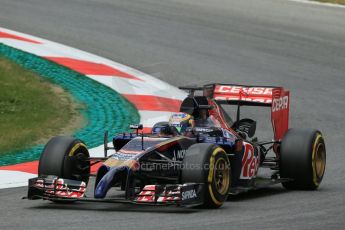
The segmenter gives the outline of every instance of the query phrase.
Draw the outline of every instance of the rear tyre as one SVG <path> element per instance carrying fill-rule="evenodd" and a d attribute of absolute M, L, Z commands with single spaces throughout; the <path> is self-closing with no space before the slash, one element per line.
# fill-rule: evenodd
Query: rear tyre
<path fill-rule="evenodd" d="M 290 129 L 285 135 L 282 141 L 281 145 L 280 168 L 280 173 L 282 178 L 291 178 L 292 181 L 281 183 L 287 189 L 291 189 L 314 190 L 318 188 L 323 178 L 326 164 L 326 149 L 323 137 L 320 131 L 307 129 Z"/>
<path fill-rule="evenodd" d="M 191 146 L 187 151 L 183 160 L 183 166 L 181 174 L 181 179 L 182 183 L 204 183 L 204 188 L 203 192 L 204 198 L 204 202 L 203 207 L 208 208 L 219 208 L 226 201 L 231 184 L 231 179 L 230 162 L 224 150 L 220 147 L 214 144 L 200 143 Z"/>
<path fill-rule="evenodd" d="M 54 175 L 62 178 L 83 181 L 87 184 L 89 179 L 90 170 L 89 153 L 85 144 L 81 140 L 70 137 L 65 137 L 59 136 L 51 139 L 49 141 L 46 145 L 41 155 L 39 162 L 38 172 L 39 176 L 48 175 Z"/>

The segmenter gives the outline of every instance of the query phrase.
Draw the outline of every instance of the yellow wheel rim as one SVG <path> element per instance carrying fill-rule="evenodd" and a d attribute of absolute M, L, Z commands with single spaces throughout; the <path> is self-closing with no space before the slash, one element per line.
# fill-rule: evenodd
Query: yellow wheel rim
<path fill-rule="evenodd" d="M 215 187 L 218 193 L 222 195 L 224 195 L 227 193 L 229 186 L 229 181 L 230 183 L 229 176 L 230 176 L 229 169 L 228 165 L 224 158 L 220 158 L 215 162 L 214 167 L 214 178 Z"/>
<path fill-rule="evenodd" d="M 85 144 L 81 143 L 77 143 L 77 144 L 73 146 L 73 147 L 70 151 L 68 155 L 69 156 L 74 156 L 76 152 L 76 150 L 80 147 L 82 147 L 87 148 Z"/>
<path fill-rule="evenodd" d="M 226 195 L 227 191 L 230 186 L 230 167 L 227 163 L 226 159 L 222 158 L 217 158 L 219 159 L 215 160 L 217 155 L 225 151 L 221 148 L 219 147 L 215 149 L 214 149 L 210 159 L 210 166 L 208 178 L 208 190 L 212 200 L 215 205 L 220 206 L 222 205 L 223 201 L 218 200 L 215 196 L 214 191 L 214 187 L 216 187 L 217 192 L 222 195 Z M 218 171 L 223 171 L 222 177 L 218 176 L 215 176 L 220 173 L 215 172 Z M 217 185 L 216 178 L 218 178 L 221 182 L 222 183 L 218 183 L 218 187 L 213 185 Z M 226 164 L 226 167 L 220 167 L 220 165 Z"/>
<path fill-rule="evenodd" d="M 324 174 L 326 161 L 325 156 L 326 158 L 324 144 L 322 143 L 318 143 L 316 148 L 315 153 L 314 165 L 315 171 L 317 178 L 322 178 Z"/>
<path fill-rule="evenodd" d="M 312 158 L 313 177 L 313 181 L 316 186 L 318 186 L 319 185 L 321 181 L 325 171 L 326 159 L 326 151 L 325 146 L 322 140 L 322 136 L 319 134 L 318 134 L 315 141 Z"/>

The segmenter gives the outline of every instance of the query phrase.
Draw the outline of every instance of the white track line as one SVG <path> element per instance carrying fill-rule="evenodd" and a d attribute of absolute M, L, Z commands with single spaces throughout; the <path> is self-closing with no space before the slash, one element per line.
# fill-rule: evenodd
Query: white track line
<path fill-rule="evenodd" d="M 332 3 L 328 3 L 315 1 L 305 0 L 289 0 L 289 1 L 301 3 L 306 4 L 314 5 L 323 6 L 337 8 L 341 8 L 345 9 L 345 6 L 343 5 Z"/>
<path fill-rule="evenodd" d="M 0 189 L 9 188 L 11 188 L 23 186 L 27 186 L 28 184 L 28 179 L 32 178 L 37 176 L 38 175 L 23 172 L 15 171 L 4 170 L 0 170 Z"/>

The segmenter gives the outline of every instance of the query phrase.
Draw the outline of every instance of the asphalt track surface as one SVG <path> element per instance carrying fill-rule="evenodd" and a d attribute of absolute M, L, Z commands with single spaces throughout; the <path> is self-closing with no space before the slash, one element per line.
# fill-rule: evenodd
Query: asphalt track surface
<path fill-rule="evenodd" d="M 286 191 L 279 186 L 250 193 L 231 199 L 219 210 L 186 210 L 146 208 L 109 204 L 58 205 L 45 202 L 20 200 L 26 194 L 26 188 L 6 189 L 0 191 L 0 229 L 176 229 L 344 229 L 345 197 L 344 115 L 345 111 L 345 10 L 280 0 L 249 0 L 243 1 L 197 0 L 140 0 L 123 1 L 112 0 L 0 0 L 0 26 L 59 42 L 106 57 L 146 72 L 175 85 L 185 85 L 190 83 L 223 82 L 282 85 L 291 90 L 291 127 L 312 127 L 320 129 L 324 134 L 327 146 L 327 168 L 323 183 L 318 191 Z M 265 131 L 271 128 L 264 124 Z"/>

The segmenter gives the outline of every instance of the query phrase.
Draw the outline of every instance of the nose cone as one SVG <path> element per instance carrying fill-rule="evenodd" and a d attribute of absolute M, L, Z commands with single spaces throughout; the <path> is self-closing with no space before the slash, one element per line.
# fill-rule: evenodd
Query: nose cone
<path fill-rule="evenodd" d="M 105 197 L 108 190 L 108 187 L 106 182 L 102 180 L 97 184 L 97 188 L 96 186 L 94 197 L 97 198 L 103 198 Z"/>
<path fill-rule="evenodd" d="M 115 167 L 110 169 L 102 178 L 97 185 L 95 190 L 94 197 L 97 198 L 104 198 L 106 195 L 108 191 L 114 183 L 123 179 L 126 179 L 126 173 L 122 173 L 125 172 L 127 172 L 128 168 L 129 167 L 125 167 L 121 166 L 123 167 Z"/>

